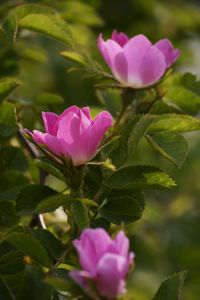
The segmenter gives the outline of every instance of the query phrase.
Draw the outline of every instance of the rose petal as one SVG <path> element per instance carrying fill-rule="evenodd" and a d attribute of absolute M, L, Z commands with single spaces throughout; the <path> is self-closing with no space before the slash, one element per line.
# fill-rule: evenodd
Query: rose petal
<path fill-rule="evenodd" d="M 94 156 L 95 153 L 100 143 L 102 138 L 107 130 L 112 124 L 112 117 L 108 112 L 104 111 L 97 115 L 92 124 L 89 128 L 87 133 L 88 135 L 88 156 L 90 157 Z"/>
<path fill-rule="evenodd" d="M 99 298 L 92 290 L 89 284 L 87 279 L 92 279 L 91 274 L 89 272 L 82 270 L 79 270 L 75 271 L 70 271 L 69 273 L 70 277 L 71 277 L 77 282 L 79 286 L 83 288 L 92 299 L 99 300 Z"/>
<path fill-rule="evenodd" d="M 115 238 L 112 242 L 108 249 L 108 252 L 110 252 L 118 254 L 127 258 L 128 253 L 129 249 L 129 240 L 125 235 L 123 231 L 119 231 Z"/>
<path fill-rule="evenodd" d="M 64 111 L 59 117 L 59 121 L 60 120 L 64 117 L 67 116 L 68 113 L 72 112 L 78 114 L 79 114 L 80 110 L 77 106 L 74 105 L 70 107 L 65 110 Z"/>
<path fill-rule="evenodd" d="M 152 45 L 146 52 L 140 64 L 140 68 L 137 75 L 138 75 L 142 83 L 141 86 L 144 87 L 149 86 L 153 84 L 159 80 L 164 73 L 166 69 L 166 65 L 164 56 L 162 52 L 156 47 Z M 127 75 L 129 76 L 128 81 L 130 82 L 132 81 L 131 76 L 131 74 Z"/>
<path fill-rule="evenodd" d="M 122 49 L 120 45 L 116 42 L 110 39 L 105 42 L 102 37 L 102 34 L 100 34 L 98 40 L 98 47 L 100 51 L 101 52 L 104 59 L 109 66 L 111 70 L 111 72 L 114 68 L 114 61 L 116 54 L 118 54 L 121 50 Z"/>
<path fill-rule="evenodd" d="M 61 143 L 60 142 L 56 137 L 48 133 L 43 133 L 37 130 L 34 130 L 32 136 L 36 143 L 40 143 L 45 145 L 52 151 L 58 155 L 61 155 L 59 154 L 64 153 L 64 150 Z"/>
<path fill-rule="evenodd" d="M 90 125 L 91 123 L 89 119 L 87 118 L 85 114 L 80 111 L 78 115 L 76 112 L 70 111 L 63 117 L 59 120 L 58 127 L 57 136 L 58 138 L 61 142 L 63 146 L 70 155 L 73 161 L 74 165 L 79 165 L 86 162 L 88 158 L 87 156 L 88 154 L 88 141 L 86 135 L 85 137 L 85 132 Z"/>
<path fill-rule="evenodd" d="M 154 45 L 160 50 L 161 50 L 165 57 L 166 65 L 168 69 L 172 64 L 173 63 L 177 60 L 180 54 L 180 51 L 178 49 L 174 49 L 172 43 L 167 39 L 163 39 L 159 41 Z"/>
<path fill-rule="evenodd" d="M 96 280 L 99 293 L 109 299 L 114 299 L 118 296 L 122 294 L 126 293 L 125 282 L 125 277 L 128 271 L 129 265 L 129 263 L 126 258 L 123 257 L 119 255 L 110 253 L 106 253 L 101 259 L 99 262 L 97 269 L 97 275 Z"/>
<path fill-rule="evenodd" d="M 90 115 L 90 112 L 89 107 L 83 107 L 81 110 L 87 117 L 91 122 L 92 120 L 92 119 Z"/>
<path fill-rule="evenodd" d="M 127 35 L 123 33 L 119 33 L 118 35 L 117 30 L 114 30 L 112 34 L 112 40 L 116 41 L 122 48 L 128 41 L 129 40 Z"/>
<path fill-rule="evenodd" d="M 57 127 L 57 123 L 59 116 L 57 114 L 49 112 L 42 112 L 42 116 L 46 132 L 52 135 L 56 136 L 58 125 Z"/>
<path fill-rule="evenodd" d="M 125 56 L 123 52 L 119 52 L 115 57 L 114 62 L 113 72 L 115 76 L 120 82 L 125 83 L 127 82 L 128 76 L 128 64 Z"/>
<path fill-rule="evenodd" d="M 80 263 L 83 268 L 87 271 L 94 277 L 96 274 L 96 270 L 98 263 L 99 259 L 105 254 L 106 250 L 111 242 L 111 240 L 109 236 L 105 230 L 100 228 L 96 229 L 85 229 L 82 233 L 80 237 L 80 240 L 76 239 L 73 243 L 77 250 L 78 251 Z"/>

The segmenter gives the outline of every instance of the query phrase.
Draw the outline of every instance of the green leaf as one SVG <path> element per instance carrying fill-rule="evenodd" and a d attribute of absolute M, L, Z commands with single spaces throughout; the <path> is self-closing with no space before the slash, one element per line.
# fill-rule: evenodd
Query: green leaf
<path fill-rule="evenodd" d="M 0 200 L 16 200 L 17 196 L 22 188 L 29 183 L 29 182 L 28 178 L 16 171 L 7 171 L 1 174 L 0 175 L 0 183 L 1 181 L 0 190 Z"/>
<path fill-rule="evenodd" d="M 73 23 L 77 22 L 81 24 L 86 24 L 92 26 L 99 26 L 103 25 L 103 21 L 98 15 L 95 10 L 93 6 L 83 2 L 75 0 L 67 0 L 69 1 L 64 1 L 56 3 L 55 2 L 55 7 L 60 11 L 61 15 L 64 19 L 68 20 Z"/>
<path fill-rule="evenodd" d="M 150 135 L 147 135 L 146 137 L 151 146 L 157 151 L 164 157 L 173 163 L 180 168 L 183 164 L 187 156 L 188 150 L 188 144 L 185 138 L 181 135 L 175 132 L 157 132 L 159 133 L 154 133 Z"/>
<path fill-rule="evenodd" d="M 24 273 L 23 280 L 21 281 L 17 297 L 17 300 L 25 300 L 29 299 L 30 300 L 34 300 L 38 299 L 39 300 L 43 300 L 52 299 L 53 291 L 53 290 L 49 285 L 44 282 L 45 277 L 45 273 L 39 268 L 35 266 L 27 265 Z"/>
<path fill-rule="evenodd" d="M 106 183 L 106 185 L 112 188 L 117 189 L 153 189 L 168 188 L 170 189 L 176 187 L 176 183 L 165 173 L 156 167 L 143 165 L 136 165 L 138 166 L 134 166 L 123 168 L 113 173 Z"/>
<path fill-rule="evenodd" d="M 53 277 L 49 277 L 45 279 L 46 284 L 47 283 L 56 289 L 56 290 L 61 291 L 65 291 L 69 293 L 72 293 L 73 295 L 82 294 L 79 287 L 73 282 L 69 280 L 70 281 L 60 278 Z"/>
<path fill-rule="evenodd" d="M 71 210 L 74 218 L 81 232 L 84 228 L 90 227 L 89 226 L 89 220 L 87 208 L 85 204 L 82 201 L 78 200 L 71 204 Z"/>
<path fill-rule="evenodd" d="M 39 158 L 41 159 L 36 159 L 35 162 L 37 166 L 38 166 L 48 173 L 58 178 L 63 181 L 66 181 L 66 179 L 62 172 L 58 169 L 58 165 L 55 164 L 51 161 L 46 158 Z"/>
<path fill-rule="evenodd" d="M 57 16 L 52 15 L 48 15 L 33 13 L 32 13 L 20 19 L 18 23 L 20 27 L 35 31 L 56 39 L 65 43 L 71 45 L 71 33 L 68 28 L 68 25 L 64 20 Z"/>
<path fill-rule="evenodd" d="M 64 100 L 63 97 L 57 94 L 51 93 L 43 93 L 38 96 L 36 100 L 36 104 L 41 105 L 48 105 L 59 104 L 63 103 Z"/>
<path fill-rule="evenodd" d="M 0 225 L 6 227 L 11 227 L 17 225 L 20 220 L 19 216 L 16 215 L 16 212 L 14 203 L 10 201 L 5 201 L 7 202 L 1 201 L 0 208 Z"/>
<path fill-rule="evenodd" d="M 164 114 L 162 115 L 155 116 L 155 121 L 151 126 L 149 131 L 147 132 L 169 131 L 184 132 L 198 130 L 200 129 L 200 120 L 194 117 L 186 115 L 174 114 Z"/>
<path fill-rule="evenodd" d="M 46 186 L 34 184 L 33 185 L 29 185 L 22 190 L 21 191 L 18 196 L 16 202 L 16 209 L 18 214 L 31 214 L 35 212 L 35 209 L 39 202 L 46 198 L 46 197 L 51 196 L 57 194 L 57 192 L 47 186 Z"/>
<path fill-rule="evenodd" d="M 1 43 L 6 46 L 7 46 L 8 42 L 7 40 L 7 36 L 5 31 L 3 27 L 1 25 L 0 28 L 0 43 Z"/>
<path fill-rule="evenodd" d="M 73 200 L 70 196 L 61 194 L 56 194 L 43 199 L 37 206 L 35 210 L 38 213 L 51 212 L 55 210 L 59 207 L 63 205 L 69 205 Z"/>
<path fill-rule="evenodd" d="M 166 280 L 164 280 L 156 293 L 152 299 L 153 300 L 181 300 L 181 292 L 186 273 L 185 271 L 181 271 L 183 272 L 173 274 L 170 278 L 169 276 Z"/>
<path fill-rule="evenodd" d="M 43 245 L 52 258 L 60 258 L 64 250 L 65 250 L 63 245 L 61 243 L 50 231 L 46 230 L 38 229 L 34 229 L 36 230 L 31 230 L 32 235 Z"/>
<path fill-rule="evenodd" d="M 125 224 L 133 222 L 141 218 L 142 214 L 142 210 L 138 203 L 138 201 L 132 197 L 126 196 L 127 195 L 120 197 L 118 197 L 114 198 L 106 203 L 103 207 L 100 208 L 99 213 L 100 216 L 115 224 L 120 225 L 123 221 Z"/>
<path fill-rule="evenodd" d="M 32 236 L 27 234 L 19 233 L 13 233 L 9 235 L 8 234 L 7 241 L 10 243 L 25 254 L 29 256 L 35 261 L 40 264 L 47 267 L 51 267 L 51 261 L 45 249 L 40 243 L 39 241 Z"/>
<path fill-rule="evenodd" d="M 128 122 L 121 132 L 121 136 L 115 143 L 109 154 L 112 158 L 112 162 L 118 167 L 119 167 L 125 163 L 135 151 L 141 140 L 146 133 L 148 129 L 153 122 L 155 122 L 155 117 L 147 115 L 148 116 L 142 116 L 142 117 L 138 115 Z"/>
<path fill-rule="evenodd" d="M 84 56 L 81 55 L 81 54 L 74 52 L 66 51 L 64 51 L 60 53 L 61 55 L 62 56 L 68 59 L 80 64 L 84 66 L 87 66 L 87 62 L 84 57 Z"/>
<path fill-rule="evenodd" d="M 18 127 L 16 123 L 15 113 L 14 109 L 14 105 L 10 103 L 5 102 L 0 105 L 0 135 L 6 137 L 10 136 L 12 134 L 16 131 Z"/>
<path fill-rule="evenodd" d="M 6 254 L 0 257 L 0 274 L 3 275 L 15 274 L 24 270 L 25 265 L 23 260 L 24 254 L 20 251 L 11 251 Z"/>
<path fill-rule="evenodd" d="M 0 164 L 0 170 L 15 170 L 21 172 L 23 172 L 27 170 L 29 166 L 27 159 L 24 153 L 20 148 L 11 146 L 6 146 L 0 150 L 0 155 L 1 159 Z"/>
<path fill-rule="evenodd" d="M 55 15 L 56 13 L 56 11 L 49 6 L 43 5 L 32 4 L 34 3 L 30 4 L 25 4 L 19 5 L 13 9 L 11 13 L 15 15 L 17 20 L 19 20 L 30 14 L 38 13 L 48 15 Z"/>
<path fill-rule="evenodd" d="M 109 89 L 103 90 L 105 89 L 97 89 L 96 92 L 97 96 L 100 101 L 106 108 L 111 114 L 114 117 L 116 117 L 118 112 L 120 111 L 121 103 L 121 91 L 120 93 L 119 89 Z"/>
<path fill-rule="evenodd" d="M 4 78 L 0 79 L 0 104 L 15 88 L 21 84 L 21 83 L 18 79 L 12 78 Z"/>
<path fill-rule="evenodd" d="M 170 76 L 163 82 L 162 87 L 166 87 L 167 93 L 165 97 L 171 101 L 172 101 L 178 106 L 186 112 L 187 112 L 194 115 L 197 114 L 200 109 L 200 81 L 197 81 L 195 75 L 189 73 L 181 74 L 177 73 Z"/>
<path fill-rule="evenodd" d="M 109 231 L 110 227 L 110 222 L 108 221 L 104 218 L 99 217 L 97 218 L 96 218 L 92 220 L 91 221 L 90 227 L 93 228 L 99 228 L 99 227 L 103 228 L 107 231 Z"/>
<path fill-rule="evenodd" d="M 15 298 L 12 294 L 12 293 L 9 288 L 6 284 L 4 280 L 0 277 L 0 295 L 2 300 L 15 300 Z"/>

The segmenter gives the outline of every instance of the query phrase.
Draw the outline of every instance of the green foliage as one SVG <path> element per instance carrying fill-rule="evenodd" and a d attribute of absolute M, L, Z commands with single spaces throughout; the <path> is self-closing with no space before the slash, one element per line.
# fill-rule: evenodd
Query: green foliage
<path fill-rule="evenodd" d="M 48 105 L 59 104 L 63 103 L 63 98 L 60 96 L 56 94 L 50 93 L 44 93 L 40 95 L 39 96 L 36 100 L 36 104 L 41 105 Z"/>
<path fill-rule="evenodd" d="M 15 88 L 21 84 L 21 83 L 18 79 L 12 78 L 2 78 L 0 81 L 0 104 Z"/>
<path fill-rule="evenodd" d="M 0 188 L 0 201 L 3 200 L 16 200 L 17 196 L 22 188 L 29 183 L 29 182 L 28 178 L 16 171 L 8 170 L 10 171 L 6 171 L 3 173 L 1 173 L 0 178 L 1 185 Z"/>
<path fill-rule="evenodd" d="M 185 132 L 199 130 L 200 128 L 200 123 L 199 119 L 193 117 L 188 115 L 170 114 L 164 114 L 157 117 L 156 117 L 155 121 L 151 127 L 149 131 L 150 132 L 168 131 Z"/>
<path fill-rule="evenodd" d="M 186 273 L 184 270 L 183 272 L 182 272 L 175 274 L 163 281 L 160 287 L 156 293 L 152 300 L 180 300 L 181 298 L 181 292 L 182 288 Z"/>
<path fill-rule="evenodd" d="M 192 132 L 200 129 L 198 114 L 200 109 L 200 84 L 194 75 L 168 72 L 162 82 L 153 87 L 138 91 L 131 90 L 131 99 L 124 99 L 130 89 L 125 90 L 101 64 L 102 60 L 97 52 L 97 37 L 101 31 L 104 38 L 109 37 L 114 28 L 131 36 L 140 32 L 146 34 L 154 43 L 160 38 L 169 37 L 182 53 L 176 67 L 192 64 L 193 36 L 198 38 L 200 26 L 200 11 L 194 0 L 190 3 L 168 0 L 164 3 L 158 0 L 144 1 L 137 0 L 133 1 L 49 0 L 36 1 L 22 0 L 0 2 L 0 63 L 1 67 L 0 90 L 0 281 L 0 300 L 26 300 L 58 300 L 64 297 L 71 299 L 89 299 L 68 275 L 68 270 L 81 268 L 71 239 L 77 239 L 84 228 L 104 228 L 112 235 L 122 228 L 128 231 L 132 251 L 136 253 L 136 268 L 130 280 L 128 299 L 151 299 L 155 286 L 168 272 L 177 272 L 182 266 L 189 269 L 189 275 L 183 295 L 184 300 L 198 300 L 200 283 L 198 278 L 199 240 L 197 230 L 199 226 L 199 183 L 199 144 L 192 146 L 198 133 Z M 39 151 L 16 130 L 20 128 L 45 131 L 41 120 L 41 111 L 51 111 L 58 114 L 71 105 L 86 106 L 92 104 L 91 118 L 106 108 L 114 118 L 113 125 L 102 140 L 97 153 L 92 161 L 81 167 L 74 167 L 70 161 L 59 162 Z M 152 300 L 179 300 L 184 277 L 184 271 L 173 275 L 164 281 Z M 190 168 L 187 161 L 188 147 L 187 136 L 191 145 L 192 155 L 196 154 L 196 161 L 192 161 Z M 181 172 L 173 166 L 180 167 L 186 162 Z M 70 184 L 71 177 L 76 184 L 76 188 Z M 76 74 L 65 70 L 69 71 L 78 70 Z M 175 190 L 177 181 L 179 188 Z"/>
<path fill-rule="evenodd" d="M 141 116 L 141 119 L 138 115 L 133 118 L 133 119 L 129 121 L 121 131 L 121 136 L 115 143 L 112 149 L 110 154 L 112 158 L 113 163 L 118 167 L 124 164 L 130 157 L 133 154 L 141 140 L 146 133 L 151 124 L 156 120 L 151 116 Z"/>
<path fill-rule="evenodd" d="M 65 205 L 63 206 L 67 205 L 69 206 L 69 205 L 72 201 L 73 198 L 67 195 L 60 194 L 56 194 L 43 199 L 41 202 L 39 202 L 35 210 L 38 213 L 50 212 L 53 211 L 59 207 Z"/>
<path fill-rule="evenodd" d="M 45 277 L 45 273 L 39 268 L 36 266 L 27 265 L 24 274 L 23 279 L 21 282 L 18 294 L 17 299 L 22 300 L 28 299 L 32 300 L 39 299 L 43 300 L 50 299 L 53 293 L 52 288 L 43 281 Z"/>
<path fill-rule="evenodd" d="M 54 258 L 59 259 L 61 256 L 64 250 L 64 246 L 62 244 L 51 232 L 47 230 L 35 229 L 36 230 L 31 230 L 32 235 L 43 245 L 51 257 Z"/>
<path fill-rule="evenodd" d="M 177 107 L 184 113 L 188 113 L 194 115 L 195 115 L 199 112 L 200 108 L 200 82 L 196 80 L 196 76 L 193 75 L 189 73 L 185 73 L 187 74 L 175 74 L 169 77 L 168 79 L 164 81 L 163 86 L 165 90 L 166 88 L 167 93 L 165 97 L 171 101 L 174 102 Z"/>
<path fill-rule="evenodd" d="M 102 89 L 97 89 L 96 93 L 100 101 L 106 108 L 111 114 L 114 118 L 115 117 L 117 116 L 117 112 L 119 112 L 121 104 L 121 94 L 119 90 L 115 89 L 106 89 L 108 90 Z"/>
<path fill-rule="evenodd" d="M 14 106 L 12 103 L 9 103 L 5 102 L 0 105 L 0 136 L 8 137 L 16 131 L 18 127 L 17 127 L 15 115 Z"/>
<path fill-rule="evenodd" d="M 100 216 L 115 224 L 120 225 L 123 221 L 125 224 L 133 222 L 141 218 L 142 214 L 142 209 L 139 205 L 137 200 L 132 197 L 126 196 L 126 195 L 123 197 L 118 197 L 114 198 L 100 208 L 99 213 Z"/>
<path fill-rule="evenodd" d="M 22 233 L 12 233 L 7 237 L 7 241 L 17 248 L 17 249 L 21 251 L 26 255 L 30 256 L 34 261 L 46 267 L 51 267 L 51 261 L 45 248 L 41 245 L 37 239 L 30 235 Z"/>
<path fill-rule="evenodd" d="M 11 292 L 9 288 L 6 284 L 3 279 L 0 278 L 0 291 L 2 300 L 13 300 L 15 299 Z"/>
<path fill-rule="evenodd" d="M 20 148 L 11 146 L 7 146 L 0 149 L 0 155 L 1 159 L 0 164 L 0 169 L 1 171 L 10 170 L 15 170 L 21 172 L 23 172 L 27 170 L 29 166 L 28 163 L 27 158 L 24 153 Z"/>
<path fill-rule="evenodd" d="M 106 184 L 108 186 L 115 189 L 122 189 L 126 190 L 133 189 L 151 189 L 168 188 L 170 189 L 176 187 L 176 183 L 165 173 L 157 168 L 152 166 L 141 166 L 137 165 L 139 166 L 133 166 L 120 169 L 112 174 L 110 178 L 108 180 Z"/>
<path fill-rule="evenodd" d="M 39 202 L 48 197 L 49 196 L 54 195 L 57 193 L 54 190 L 46 186 L 38 185 L 34 184 L 36 185 L 29 185 L 24 188 L 19 194 L 16 200 L 16 209 L 18 214 L 29 214 L 34 213 L 35 210 Z"/>
<path fill-rule="evenodd" d="M 38 32 L 61 41 L 67 44 L 71 44 L 71 34 L 69 30 L 67 25 L 64 20 L 56 16 L 50 15 L 45 15 L 41 14 L 31 13 L 20 19 L 18 23 L 22 28 L 24 28 Z"/>
<path fill-rule="evenodd" d="M 86 206 L 81 200 L 77 200 L 71 204 L 71 211 L 76 223 L 81 231 L 85 228 L 89 227 L 89 221 L 88 212 Z"/>
<path fill-rule="evenodd" d="M 161 132 L 157 133 L 154 133 L 150 135 L 147 135 L 146 137 L 148 141 L 156 151 L 157 151 L 164 157 L 179 167 L 183 167 L 182 166 L 187 156 L 188 150 L 188 144 L 185 138 L 181 135 L 174 132 Z"/>

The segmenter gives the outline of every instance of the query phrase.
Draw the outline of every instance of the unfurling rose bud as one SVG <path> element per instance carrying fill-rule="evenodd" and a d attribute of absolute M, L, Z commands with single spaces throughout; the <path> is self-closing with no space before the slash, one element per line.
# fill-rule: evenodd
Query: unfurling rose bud
<path fill-rule="evenodd" d="M 150 86 L 157 82 L 162 77 L 168 67 L 169 68 L 178 58 L 181 52 L 177 49 L 174 49 L 172 43 L 167 39 L 163 39 L 159 41 L 154 45 L 142 34 L 134 36 L 130 39 L 123 33 L 118 34 L 116 30 L 113 30 L 112 39 L 108 39 L 105 43 L 100 33 L 98 40 L 98 47 L 104 59 L 110 68 L 115 78 L 126 87 L 138 88 L 142 88 Z"/>
<path fill-rule="evenodd" d="M 108 112 L 104 111 L 98 114 L 94 120 L 90 117 L 89 107 L 85 107 L 80 109 L 76 106 L 72 106 L 67 109 L 59 116 L 57 114 L 49 112 L 43 112 L 42 115 L 46 131 L 46 133 L 43 133 L 37 130 L 33 130 L 33 133 L 27 130 L 26 130 L 32 137 L 36 143 L 43 144 L 48 147 L 51 151 L 59 156 L 64 155 L 67 159 L 70 156 L 75 166 L 81 165 L 92 159 L 95 154 L 99 144 L 102 138 L 106 131 L 112 124 L 112 116 Z"/>
<path fill-rule="evenodd" d="M 112 240 L 104 229 L 98 228 L 96 229 L 85 229 L 80 236 L 80 240 L 76 239 L 74 245 L 78 251 L 80 263 L 83 269 L 84 270 L 71 271 L 70 276 L 83 288 L 87 291 L 91 298 L 95 299 L 99 299 L 98 296 L 92 288 L 90 284 L 92 281 L 96 286 L 96 288 L 100 296 L 106 297 L 108 299 L 113 299 L 122 294 L 126 293 L 125 283 L 125 279 L 130 266 L 134 258 L 134 253 L 129 251 L 129 241 L 122 231 L 118 233 L 114 240 Z"/>

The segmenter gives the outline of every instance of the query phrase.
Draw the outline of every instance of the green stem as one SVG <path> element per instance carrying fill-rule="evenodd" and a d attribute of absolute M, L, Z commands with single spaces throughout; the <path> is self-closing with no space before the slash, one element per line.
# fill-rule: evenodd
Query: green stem
<path fill-rule="evenodd" d="M 123 117 L 127 107 L 133 102 L 134 98 L 135 90 L 130 88 L 125 88 L 127 89 L 123 89 L 122 96 L 122 106 L 116 121 L 116 125 L 118 125 L 120 122 L 122 118 Z"/>

